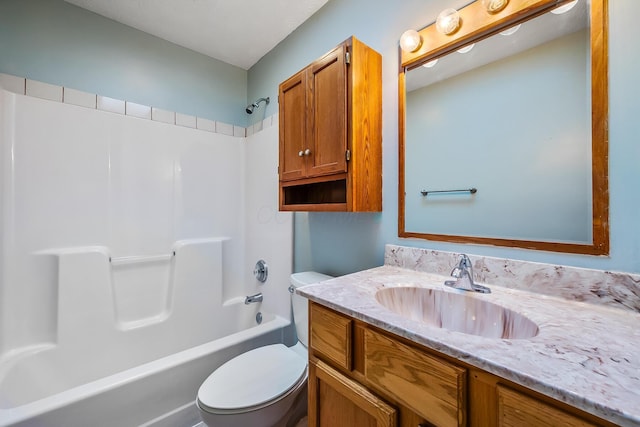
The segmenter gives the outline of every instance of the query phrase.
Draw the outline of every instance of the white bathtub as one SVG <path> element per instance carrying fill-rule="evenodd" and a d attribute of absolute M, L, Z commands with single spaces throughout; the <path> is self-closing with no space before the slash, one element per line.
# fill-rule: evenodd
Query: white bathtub
<path fill-rule="evenodd" d="M 263 314 L 263 323 L 257 326 L 256 315 L 262 304 L 245 305 L 242 295 L 223 299 L 223 256 L 226 239 L 211 238 L 177 241 L 168 256 L 115 259 L 106 247 L 55 248 L 33 254 L 38 260 L 33 264 L 56 292 L 55 297 L 47 296 L 47 303 L 55 314 L 47 325 L 47 334 L 27 345 L 18 346 L 0 355 L 0 425 L 47 426 L 134 426 L 147 423 L 194 401 L 200 383 L 218 366 L 233 356 L 256 346 L 283 341 L 283 328 L 290 322 L 276 315 Z M 190 425 L 182 421 L 172 421 L 171 426 Z"/>
<path fill-rule="evenodd" d="M 90 426 L 94 427 L 157 426 L 185 427 L 195 425 L 199 420 L 194 402 L 199 386 L 212 371 L 226 361 L 240 353 L 259 346 L 283 341 L 284 328 L 289 325 L 289 321 L 278 316 L 263 314 L 263 322 L 259 326 L 255 322 L 255 306 L 248 307 L 237 303 L 239 310 L 246 309 L 247 318 L 245 324 L 253 322 L 253 326 L 216 340 L 80 385 L 50 395 L 42 396 L 42 389 L 34 389 L 32 384 L 39 383 L 32 378 L 13 378 L 10 384 L 0 382 L 0 426 L 22 426 L 63 427 Z M 13 394 L 19 399 L 12 399 Z M 53 365 L 47 368 L 55 369 Z"/>

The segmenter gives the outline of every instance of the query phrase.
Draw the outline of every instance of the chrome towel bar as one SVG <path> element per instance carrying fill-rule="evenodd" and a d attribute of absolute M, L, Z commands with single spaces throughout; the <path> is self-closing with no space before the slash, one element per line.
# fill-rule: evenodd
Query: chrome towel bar
<path fill-rule="evenodd" d="M 475 188 L 469 188 L 471 189 L 466 189 L 446 190 L 432 190 L 428 191 L 423 189 L 420 193 L 425 197 L 429 194 L 438 193 L 451 193 L 468 192 L 471 194 L 475 194 L 478 190 Z"/>

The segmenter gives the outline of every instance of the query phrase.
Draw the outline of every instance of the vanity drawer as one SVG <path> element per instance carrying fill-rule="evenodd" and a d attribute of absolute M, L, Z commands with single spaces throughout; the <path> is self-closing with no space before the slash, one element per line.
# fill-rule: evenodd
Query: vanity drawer
<path fill-rule="evenodd" d="M 393 396 L 400 402 L 433 424 L 439 426 L 462 426 L 466 424 L 466 370 L 374 331 L 365 330 L 365 378 L 369 384 Z"/>
<path fill-rule="evenodd" d="M 529 396 L 502 386 L 498 384 L 497 388 L 498 400 L 498 427 L 545 426 L 590 427 L 595 427 L 596 425 L 552 406 L 535 398 Z"/>
<path fill-rule="evenodd" d="M 348 370 L 352 370 L 352 320 L 348 318 L 316 304 L 312 303 L 310 306 L 310 347 L 315 351 L 319 353 L 337 366 Z"/>

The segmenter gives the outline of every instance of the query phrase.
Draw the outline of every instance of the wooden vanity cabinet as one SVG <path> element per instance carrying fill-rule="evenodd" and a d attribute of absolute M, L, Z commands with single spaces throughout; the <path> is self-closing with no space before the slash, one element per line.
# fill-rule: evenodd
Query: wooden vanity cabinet
<path fill-rule="evenodd" d="M 351 37 L 331 51 L 279 85 L 279 210 L 296 211 L 381 211 L 382 174 L 381 169 L 382 146 L 381 139 L 381 56 L 355 38 Z"/>
<path fill-rule="evenodd" d="M 317 304 L 311 303 L 309 317 L 310 357 L 309 384 L 309 427 L 348 426 L 379 426 L 384 425 L 406 427 L 441 425 L 446 426 L 464 425 L 464 402 L 453 410 L 447 403 L 451 400 L 459 402 L 458 380 L 465 377 L 464 370 L 395 341 L 360 322 Z M 459 415 L 463 416 L 462 421 L 457 420 Z"/>
<path fill-rule="evenodd" d="M 455 426 L 487 427 L 610 426 L 614 425 L 577 409 L 447 356 L 312 302 L 309 311 L 309 427 L 361 426 L 398 426 L 402 427 Z"/>

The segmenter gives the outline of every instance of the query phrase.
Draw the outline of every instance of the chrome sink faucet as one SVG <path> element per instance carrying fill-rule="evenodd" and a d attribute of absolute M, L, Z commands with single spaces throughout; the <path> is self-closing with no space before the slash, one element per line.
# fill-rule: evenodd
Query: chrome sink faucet
<path fill-rule="evenodd" d="M 457 280 L 447 280 L 444 284 L 450 287 L 467 291 L 473 291 L 483 293 L 491 293 L 490 288 L 474 283 L 473 278 L 473 269 L 471 261 L 466 254 L 460 254 L 460 260 L 458 264 L 451 272 L 451 276 Z"/>

